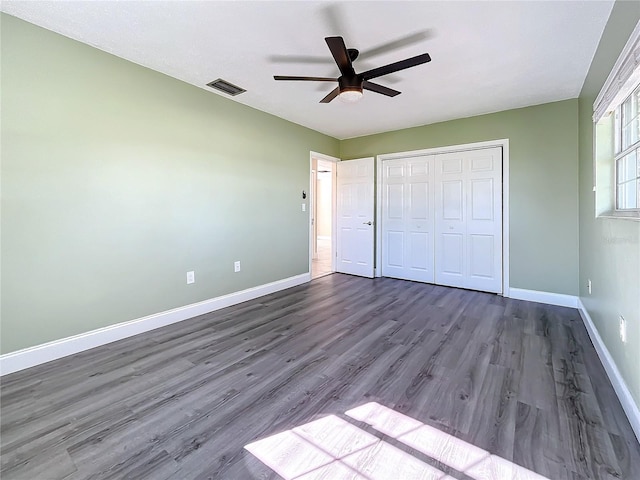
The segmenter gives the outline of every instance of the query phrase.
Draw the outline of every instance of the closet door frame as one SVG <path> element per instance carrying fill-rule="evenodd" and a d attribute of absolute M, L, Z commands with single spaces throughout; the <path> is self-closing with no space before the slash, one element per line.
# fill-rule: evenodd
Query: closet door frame
<path fill-rule="evenodd" d="M 376 240 L 375 277 L 382 277 L 382 208 L 383 204 L 382 191 L 383 163 L 388 160 L 399 158 L 403 158 L 473 150 L 494 147 L 502 147 L 502 292 L 502 296 L 509 297 L 510 293 L 509 288 L 509 139 L 500 139 L 489 141 L 439 147 L 420 150 L 401 152 L 380 155 L 376 156 L 378 184 L 376 186 Z"/>

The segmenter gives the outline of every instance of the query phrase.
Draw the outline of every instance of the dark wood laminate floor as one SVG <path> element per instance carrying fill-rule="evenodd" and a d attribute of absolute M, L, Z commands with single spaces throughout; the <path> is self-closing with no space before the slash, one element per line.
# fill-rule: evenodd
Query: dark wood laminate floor
<path fill-rule="evenodd" d="M 495 295 L 383 278 L 373 280 L 334 274 L 307 284 L 1 378 L 1 479 L 203 479 L 208 478 L 255 479 L 280 478 L 242 448 L 248 443 L 332 413 L 354 423 L 343 412 L 368 402 L 375 401 L 551 479 L 640 479 L 640 449 L 576 310 L 502 298 Z M 469 478 L 438 464 L 454 478 Z"/>

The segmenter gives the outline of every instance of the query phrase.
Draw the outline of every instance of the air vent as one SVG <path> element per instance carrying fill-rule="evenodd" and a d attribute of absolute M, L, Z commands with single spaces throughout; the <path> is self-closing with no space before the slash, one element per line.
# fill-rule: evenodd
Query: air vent
<path fill-rule="evenodd" d="M 208 83 L 207 86 L 215 89 L 232 96 L 235 96 L 247 91 L 220 78 Z"/>

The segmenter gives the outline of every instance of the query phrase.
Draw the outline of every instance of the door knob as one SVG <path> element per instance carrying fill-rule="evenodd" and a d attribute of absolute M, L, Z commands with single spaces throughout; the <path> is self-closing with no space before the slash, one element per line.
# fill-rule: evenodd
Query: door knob
<path fill-rule="evenodd" d="M 366 222 L 363 222 L 363 224 L 368 225 L 372 225 L 372 222 L 370 221 Z"/>

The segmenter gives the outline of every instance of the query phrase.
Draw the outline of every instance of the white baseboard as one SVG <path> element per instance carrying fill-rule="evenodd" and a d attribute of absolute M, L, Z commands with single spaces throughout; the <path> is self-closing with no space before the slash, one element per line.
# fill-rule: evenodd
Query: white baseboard
<path fill-rule="evenodd" d="M 578 297 L 576 296 L 539 291 L 515 288 L 510 287 L 508 297 L 511 298 L 559 306 L 575 308 L 578 308 Z"/>
<path fill-rule="evenodd" d="M 578 299 L 578 308 L 585 326 L 597 353 L 602 364 L 610 380 L 618 398 L 625 412 L 633 430 L 640 443 L 640 410 L 634 400 L 628 387 L 627 386 L 610 353 L 603 341 L 588 312 L 580 299 Z"/>
<path fill-rule="evenodd" d="M 90 349 L 191 318 L 211 312 L 305 283 L 311 280 L 310 272 L 240 291 L 192 304 L 99 329 L 6 354 L 0 356 L 0 375 L 5 375 Z"/>

